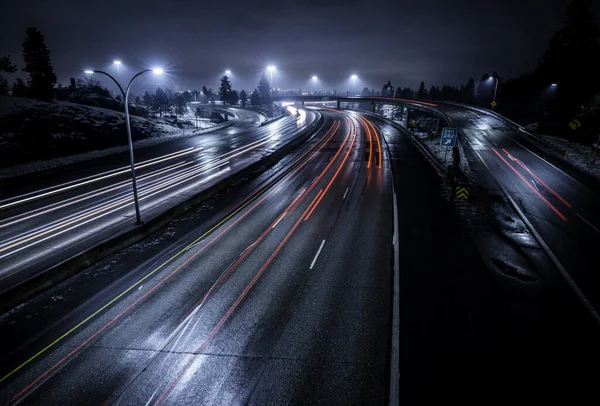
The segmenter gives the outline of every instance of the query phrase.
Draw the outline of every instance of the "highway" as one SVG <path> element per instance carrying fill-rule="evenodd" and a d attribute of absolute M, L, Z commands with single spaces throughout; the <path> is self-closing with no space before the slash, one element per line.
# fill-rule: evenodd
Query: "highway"
<path fill-rule="evenodd" d="M 529 141 L 528 136 L 490 114 L 442 104 L 442 108 L 462 131 L 467 141 L 480 158 L 470 157 L 475 162 L 483 160 L 496 179 L 506 190 L 556 257 L 568 282 L 596 320 L 600 325 L 600 292 L 597 288 L 600 284 L 600 274 L 596 272 L 597 250 L 600 245 L 600 191 L 595 184 L 559 159 L 549 156 Z"/>
<path fill-rule="evenodd" d="M 133 197 L 128 157 L 125 153 L 3 181 L 1 185 L 3 198 L 0 205 L 0 293 L 104 241 L 135 227 Z M 235 109 L 241 124 L 217 131 L 136 150 L 136 171 L 142 220 L 147 220 L 255 162 L 292 140 L 317 119 L 317 114 L 303 110 L 296 116 L 288 116 L 263 126 L 257 127 L 256 113 Z"/>
<path fill-rule="evenodd" d="M 160 235 L 149 237 L 139 246 L 111 256 L 0 318 L 5 343 L 0 361 L 0 404 L 74 404 L 82 402 L 92 404 L 241 404 L 264 405 L 295 404 L 386 404 L 388 395 L 392 272 L 392 237 L 394 226 L 391 171 L 380 132 L 366 119 L 357 114 L 323 110 L 324 125 L 308 142 L 264 174 L 214 198 L 193 214 L 171 224 Z"/>
<path fill-rule="evenodd" d="M 253 405 L 316 404 L 341 405 L 388 404 L 390 367 L 399 366 L 399 403 L 429 402 L 443 398 L 477 401 L 504 396 L 534 396 L 537 400 L 552 399 L 558 393 L 583 396 L 595 393 L 596 367 L 600 359 L 598 326 L 580 299 L 540 249 L 526 247 L 536 279 L 526 282 L 497 272 L 485 259 L 453 203 L 444 197 L 444 181 L 407 135 L 386 121 L 371 114 L 323 109 L 324 126 L 307 142 L 257 178 L 243 181 L 130 248 L 112 255 L 0 317 L 4 345 L 0 358 L 0 404 L 80 404 L 83 397 L 91 404 L 249 404 Z M 497 122 L 443 106 L 498 177 L 505 161 L 491 162 L 498 146 L 516 159 L 515 134 Z M 399 342 L 392 341 L 393 233 L 396 224 L 398 233 Z M 483 187 L 490 187 L 482 168 L 473 166 Z M 398 359 L 391 357 L 393 345 L 399 347 Z M 510 242 L 503 241 L 496 248 L 501 252 Z M 484 148 L 489 136 L 497 144 Z M 522 191 L 518 203 L 530 196 Z M 594 289 L 581 286 L 586 295 Z"/>

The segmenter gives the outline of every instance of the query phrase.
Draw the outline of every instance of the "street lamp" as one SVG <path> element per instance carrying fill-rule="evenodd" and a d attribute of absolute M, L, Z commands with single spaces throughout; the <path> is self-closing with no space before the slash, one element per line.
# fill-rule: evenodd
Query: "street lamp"
<path fill-rule="evenodd" d="M 317 80 L 318 82 L 318 76 L 314 75 L 312 76 L 312 80 L 316 82 Z"/>
<path fill-rule="evenodd" d="M 231 75 L 231 70 L 225 70 L 225 74 L 227 75 Z"/>
<path fill-rule="evenodd" d="M 120 72 L 120 68 L 121 62 L 120 60 L 114 60 L 113 63 L 114 64 L 117 66 L 117 73 L 119 76 Z"/>
<path fill-rule="evenodd" d="M 276 69 L 276 66 L 272 65 L 268 65 L 270 66 L 267 66 L 267 70 L 270 74 L 270 78 L 271 86 L 273 85 L 273 73 Z"/>
<path fill-rule="evenodd" d="M 352 74 L 351 76 L 352 82 L 353 87 L 352 92 L 354 94 L 356 93 L 355 89 L 356 85 L 356 81 L 358 77 L 356 74 Z"/>
<path fill-rule="evenodd" d="M 492 111 L 494 111 L 496 103 L 496 98 L 498 86 L 498 82 L 499 82 L 498 78 L 497 78 L 492 75 L 491 75 L 488 80 L 495 80 L 495 89 L 494 94 L 492 107 Z"/>
<path fill-rule="evenodd" d="M 160 68 L 156 68 L 152 69 L 146 69 L 135 74 L 129 82 L 125 91 L 116 79 L 111 75 L 106 72 L 98 70 L 85 70 L 84 73 L 89 74 L 99 73 L 109 77 L 118 87 L 123 97 L 126 119 L 126 124 L 128 139 L 128 143 L 130 155 L 130 162 L 132 178 L 132 185 L 134 197 L 134 203 L 136 215 L 136 225 L 141 225 L 142 223 L 140 213 L 137 189 L 137 185 L 135 172 L 134 155 L 132 140 L 128 102 L 128 98 L 131 86 L 135 79 L 144 74 L 150 72 L 154 74 L 162 74 L 164 71 Z M 120 61 L 118 65 L 120 65 Z"/>

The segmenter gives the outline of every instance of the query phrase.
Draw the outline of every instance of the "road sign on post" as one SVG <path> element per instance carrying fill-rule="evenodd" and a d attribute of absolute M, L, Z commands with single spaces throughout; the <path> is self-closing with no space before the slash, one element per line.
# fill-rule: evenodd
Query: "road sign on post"
<path fill-rule="evenodd" d="M 580 126 L 581 128 L 582 124 L 578 119 L 574 119 L 573 121 L 569 123 L 569 125 L 572 130 L 577 130 Z"/>
<path fill-rule="evenodd" d="M 494 107 L 498 104 L 497 103 L 495 100 L 490 103 L 492 107 Z"/>
<path fill-rule="evenodd" d="M 454 147 L 456 146 L 457 136 L 457 129 L 455 128 L 448 127 L 444 127 L 442 131 L 442 137 L 441 135 L 440 145 L 444 147 Z"/>

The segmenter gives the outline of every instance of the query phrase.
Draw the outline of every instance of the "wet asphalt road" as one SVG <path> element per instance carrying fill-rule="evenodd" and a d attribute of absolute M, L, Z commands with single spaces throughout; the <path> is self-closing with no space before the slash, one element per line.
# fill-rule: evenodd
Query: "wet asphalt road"
<path fill-rule="evenodd" d="M 71 166 L 29 175 L 22 179 L 11 179 L 1 184 L 3 196 L 13 196 L 0 202 L 0 291 L 1 292 L 114 236 L 133 228 L 135 223 L 132 189 L 126 154 L 118 154 Z M 151 218 L 193 195 L 205 189 L 267 155 L 291 140 L 316 119 L 316 114 L 303 112 L 298 117 L 288 116 L 260 127 L 255 122 L 258 114 L 234 108 L 241 124 L 218 131 L 136 150 L 136 172 L 142 220 Z"/>
<path fill-rule="evenodd" d="M 600 190 L 597 182 L 593 183 L 583 175 L 579 178 L 567 164 L 550 157 L 527 140 L 527 136 L 490 115 L 452 106 L 441 106 L 462 131 L 465 139 L 481 156 L 490 169 L 512 197 L 558 259 L 590 304 L 590 310 L 597 312 L 600 308 L 600 275 L 597 271 L 597 249 L 600 245 Z M 596 318 L 600 323 L 600 315 Z"/>
<path fill-rule="evenodd" d="M 308 143 L 269 172 L 226 196 L 221 196 L 196 219 L 192 217 L 169 227 L 161 238 L 149 240 L 126 253 L 117 254 L 38 297 L 0 319 L 4 335 L 10 338 L 2 357 L 1 403 L 17 401 L 21 404 L 257 404 L 384 404 L 387 399 L 390 337 L 390 311 L 393 216 L 391 168 L 374 137 L 371 149 L 365 140 L 377 134 L 355 116 L 325 112 L 325 125 Z M 42 349 L 42 353 L 18 370 L 18 366 Z M 169 232 L 182 235 L 175 239 L 165 236 Z M 43 350 L 58 337 L 59 341 Z"/>
<path fill-rule="evenodd" d="M 362 127 L 344 165 L 343 158 L 350 148 L 342 115 L 324 110 L 325 126 L 306 145 L 264 174 L 210 200 L 205 207 L 170 224 L 163 232 L 112 256 L 0 318 L 4 344 L 1 359 L 0 403 L 18 401 L 22 404 L 186 404 L 386 404 L 389 369 L 392 211 L 391 186 L 393 180 L 398 202 L 400 293 L 400 404 L 419 404 L 456 400 L 467 403 L 550 401 L 566 395 L 572 404 L 595 394 L 600 336 L 598 327 L 559 273 L 537 247 L 527 247 L 535 280 L 523 282 L 488 266 L 452 202 L 443 197 L 446 189 L 438 174 L 405 135 L 381 119 L 368 115 L 390 152 L 389 162 L 383 153 L 383 168 L 368 167 L 368 134 Z M 315 156 L 293 163 L 310 149 L 321 148 Z M 308 215 L 323 190 L 328 191 L 305 222 Z"/>

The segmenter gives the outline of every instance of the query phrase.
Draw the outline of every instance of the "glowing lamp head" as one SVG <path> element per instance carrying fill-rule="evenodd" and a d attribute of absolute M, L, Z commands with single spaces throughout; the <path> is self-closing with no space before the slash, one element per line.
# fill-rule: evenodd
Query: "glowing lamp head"
<path fill-rule="evenodd" d="M 552 82 L 551 87 L 555 88 L 559 85 L 557 83 L 553 83 Z"/>
<path fill-rule="evenodd" d="M 120 60 L 116 60 L 112 62 L 116 65 L 121 65 L 121 61 Z"/>
<path fill-rule="evenodd" d="M 270 72 L 272 72 L 276 70 L 276 67 L 272 65 L 268 65 L 270 66 L 267 66 L 267 70 Z"/>
<path fill-rule="evenodd" d="M 93 70 L 89 69 L 83 71 L 85 72 L 83 73 L 88 74 L 93 74 L 94 72 Z"/>
<path fill-rule="evenodd" d="M 356 80 L 358 76 L 356 74 L 352 74 L 354 75 L 351 75 L 351 79 L 355 80 L 355 78 Z"/>
<path fill-rule="evenodd" d="M 226 70 L 225 73 L 226 75 L 230 75 L 231 73 L 231 71 L 230 70 Z"/>
<path fill-rule="evenodd" d="M 154 74 L 160 75 L 164 73 L 163 69 L 161 68 L 156 68 L 152 69 L 152 71 Z"/>
<path fill-rule="evenodd" d="M 312 78 L 313 81 L 317 81 L 318 79 L 319 78 L 315 75 L 313 75 Z"/>

